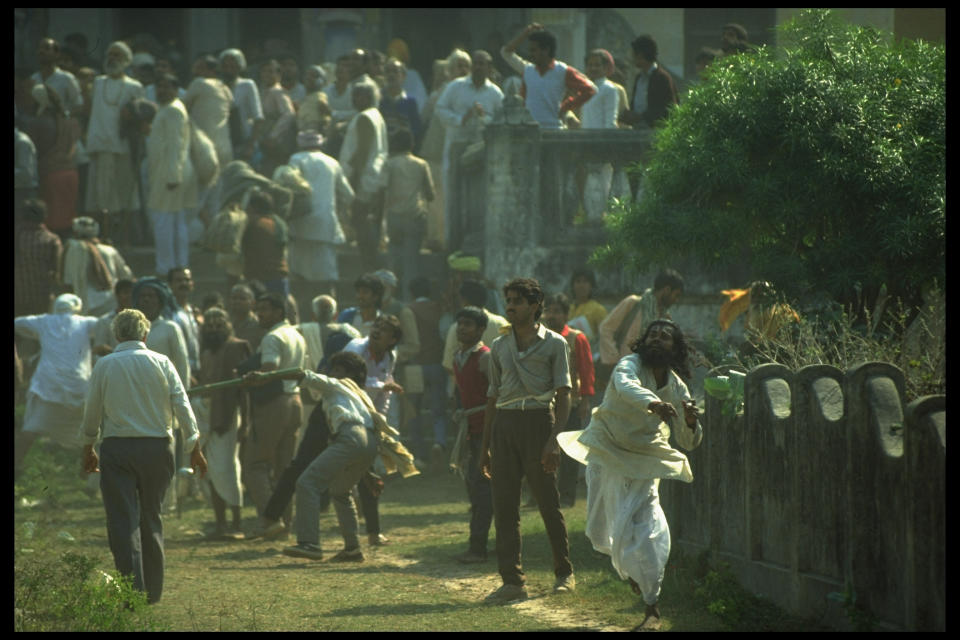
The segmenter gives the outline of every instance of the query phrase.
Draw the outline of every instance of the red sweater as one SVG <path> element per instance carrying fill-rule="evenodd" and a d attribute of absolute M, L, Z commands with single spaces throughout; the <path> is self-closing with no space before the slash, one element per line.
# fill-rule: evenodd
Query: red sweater
<path fill-rule="evenodd" d="M 595 395 L 595 374 L 592 355 L 592 351 L 587 336 L 581 333 L 576 338 L 575 342 L 576 350 L 576 359 L 579 376 L 579 393 L 580 397 L 591 396 Z M 567 340 L 571 329 L 566 324 L 559 334 Z"/>
<path fill-rule="evenodd" d="M 487 403 L 488 378 L 485 372 L 480 370 L 479 363 L 481 355 L 491 350 L 485 344 L 472 353 L 461 370 L 455 360 L 453 365 L 456 383 L 460 394 L 460 398 L 464 411 Z M 469 427 L 468 431 L 471 436 L 483 433 L 485 411 L 480 411 L 467 417 Z"/>

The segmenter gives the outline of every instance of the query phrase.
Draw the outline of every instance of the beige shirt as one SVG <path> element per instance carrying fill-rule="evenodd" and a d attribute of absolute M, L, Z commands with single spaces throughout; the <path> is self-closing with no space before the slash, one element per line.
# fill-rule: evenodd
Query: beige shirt
<path fill-rule="evenodd" d="M 261 342 L 258 350 L 261 355 L 261 365 L 273 363 L 279 369 L 299 367 L 309 370 L 306 353 L 306 344 L 303 337 L 295 327 L 285 320 L 273 326 Z M 290 394 L 298 393 L 298 383 L 293 380 L 283 380 L 284 392 Z"/>
<path fill-rule="evenodd" d="M 147 207 L 153 210 L 171 212 L 196 206 L 197 198 L 197 181 L 190 155 L 190 126 L 187 112 L 180 100 L 176 98 L 168 104 L 160 106 L 152 124 L 150 137 L 147 142 L 148 183 L 147 188 Z M 175 189 L 168 189 L 167 184 L 176 184 Z"/>
<path fill-rule="evenodd" d="M 614 365 L 623 357 L 631 353 L 630 346 L 643 332 L 649 324 L 660 317 L 670 317 L 666 314 L 658 315 L 656 299 L 651 289 L 646 289 L 642 296 L 630 295 L 625 298 L 606 316 L 599 326 L 599 345 L 601 362 L 608 365 Z M 621 342 L 616 345 L 614 339 L 617 332 L 630 315 L 636 303 L 640 305 Z"/>
<path fill-rule="evenodd" d="M 233 103 L 233 94 L 223 82 L 215 78 L 198 77 L 192 81 L 183 99 L 192 121 L 208 136 L 215 146 L 220 167 L 225 167 L 233 158 L 232 144 L 230 139 L 229 120 L 230 109 Z"/>
<path fill-rule="evenodd" d="M 82 429 L 84 444 L 93 444 L 100 437 L 130 437 L 173 438 L 174 418 L 183 435 L 183 451 L 190 452 L 199 437 L 196 420 L 184 387 L 172 363 L 167 357 L 148 349 L 142 341 L 128 341 L 119 344 L 114 352 L 98 361 L 93 370 L 86 399 Z"/>
<path fill-rule="evenodd" d="M 555 391 L 562 388 L 571 388 L 567 342 L 563 337 L 539 324 L 537 331 L 537 340 L 523 352 L 519 352 L 513 330 L 492 341 L 488 377 L 489 381 L 488 396 L 497 398 L 496 408 L 509 409 L 541 409 L 550 407 Z"/>
<path fill-rule="evenodd" d="M 626 478 L 646 480 L 656 478 L 693 482 L 693 475 L 687 456 L 669 446 L 671 433 L 682 448 L 690 451 L 700 445 L 703 436 L 702 427 L 698 420 L 695 430 L 686 425 L 682 403 L 691 399 L 688 389 L 675 372 L 670 371 L 665 385 L 658 389 L 653 371 L 643 365 L 638 355 L 634 354 L 620 360 L 614 370 L 602 404 L 594 412 L 586 430 L 567 432 L 557 439 L 567 454 L 583 463 L 599 464 Z M 652 401 L 662 401 L 672 404 L 678 415 L 668 424 L 657 415 L 646 411 Z"/>
<path fill-rule="evenodd" d="M 383 185 L 385 189 L 385 211 L 388 216 L 392 214 L 410 216 L 417 213 L 426 213 L 427 201 L 432 201 L 436 195 L 434 185 L 428 162 L 409 153 L 393 155 L 386 161 L 382 175 Z"/>

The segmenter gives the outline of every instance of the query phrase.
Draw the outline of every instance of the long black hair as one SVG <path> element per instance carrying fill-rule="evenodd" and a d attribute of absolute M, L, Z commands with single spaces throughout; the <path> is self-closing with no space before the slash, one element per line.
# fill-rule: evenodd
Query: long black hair
<path fill-rule="evenodd" d="M 669 326 L 673 331 L 673 346 L 669 366 L 685 381 L 689 381 L 692 376 L 687 364 L 688 347 L 682 331 L 674 322 L 664 319 L 659 319 L 650 323 L 643 335 L 637 338 L 630 346 L 631 351 L 642 357 L 646 340 L 652 328 L 658 325 Z"/>

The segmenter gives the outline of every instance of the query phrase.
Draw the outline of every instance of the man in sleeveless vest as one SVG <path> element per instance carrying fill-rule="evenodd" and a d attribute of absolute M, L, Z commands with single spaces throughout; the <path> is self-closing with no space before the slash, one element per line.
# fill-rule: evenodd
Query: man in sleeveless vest
<path fill-rule="evenodd" d="M 501 49 L 501 56 L 522 77 L 523 83 L 521 94 L 524 98 L 526 107 L 542 128 L 549 129 L 565 128 L 565 116 L 580 107 L 597 92 L 596 86 L 575 68 L 555 59 L 557 41 L 556 36 L 537 23 L 531 23 L 520 34 Z M 529 38 L 528 61 L 515 54 L 516 47 Z"/>
<path fill-rule="evenodd" d="M 487 371 L 490 350 L 480 339 L 489 322 L 482 308 L 467 306 L 456 313 L 456 332 L 460 347 L 454 356 L 454 373 L 461 404 L 459 421 L 463 423 L 461 435 L 458 439 L 458 444 L 468 451 L 468 460 L 462 472 L 465 478 L 470 504 L 470 533 L 468 551 L 456 557 L 460 563 L 469 564 L 484 562 L 487 558 L 487 540 L 493 516 L 493 508 L 490 481 L 481 474 L 480 459 L 488 383 Z"/>

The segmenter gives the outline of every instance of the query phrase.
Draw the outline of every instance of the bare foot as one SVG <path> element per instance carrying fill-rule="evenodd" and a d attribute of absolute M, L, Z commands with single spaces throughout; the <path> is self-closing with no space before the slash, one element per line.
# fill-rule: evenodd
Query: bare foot
<path fill-rule="evenodd" d="M 646 605 L 645 618 L 642 623 L 642 624 L 634 628 L 633 631 L 645 632 L 646 631 L 659 631 L 661 628 L 661 622 L 660 613 L 656 605 Z"/>

